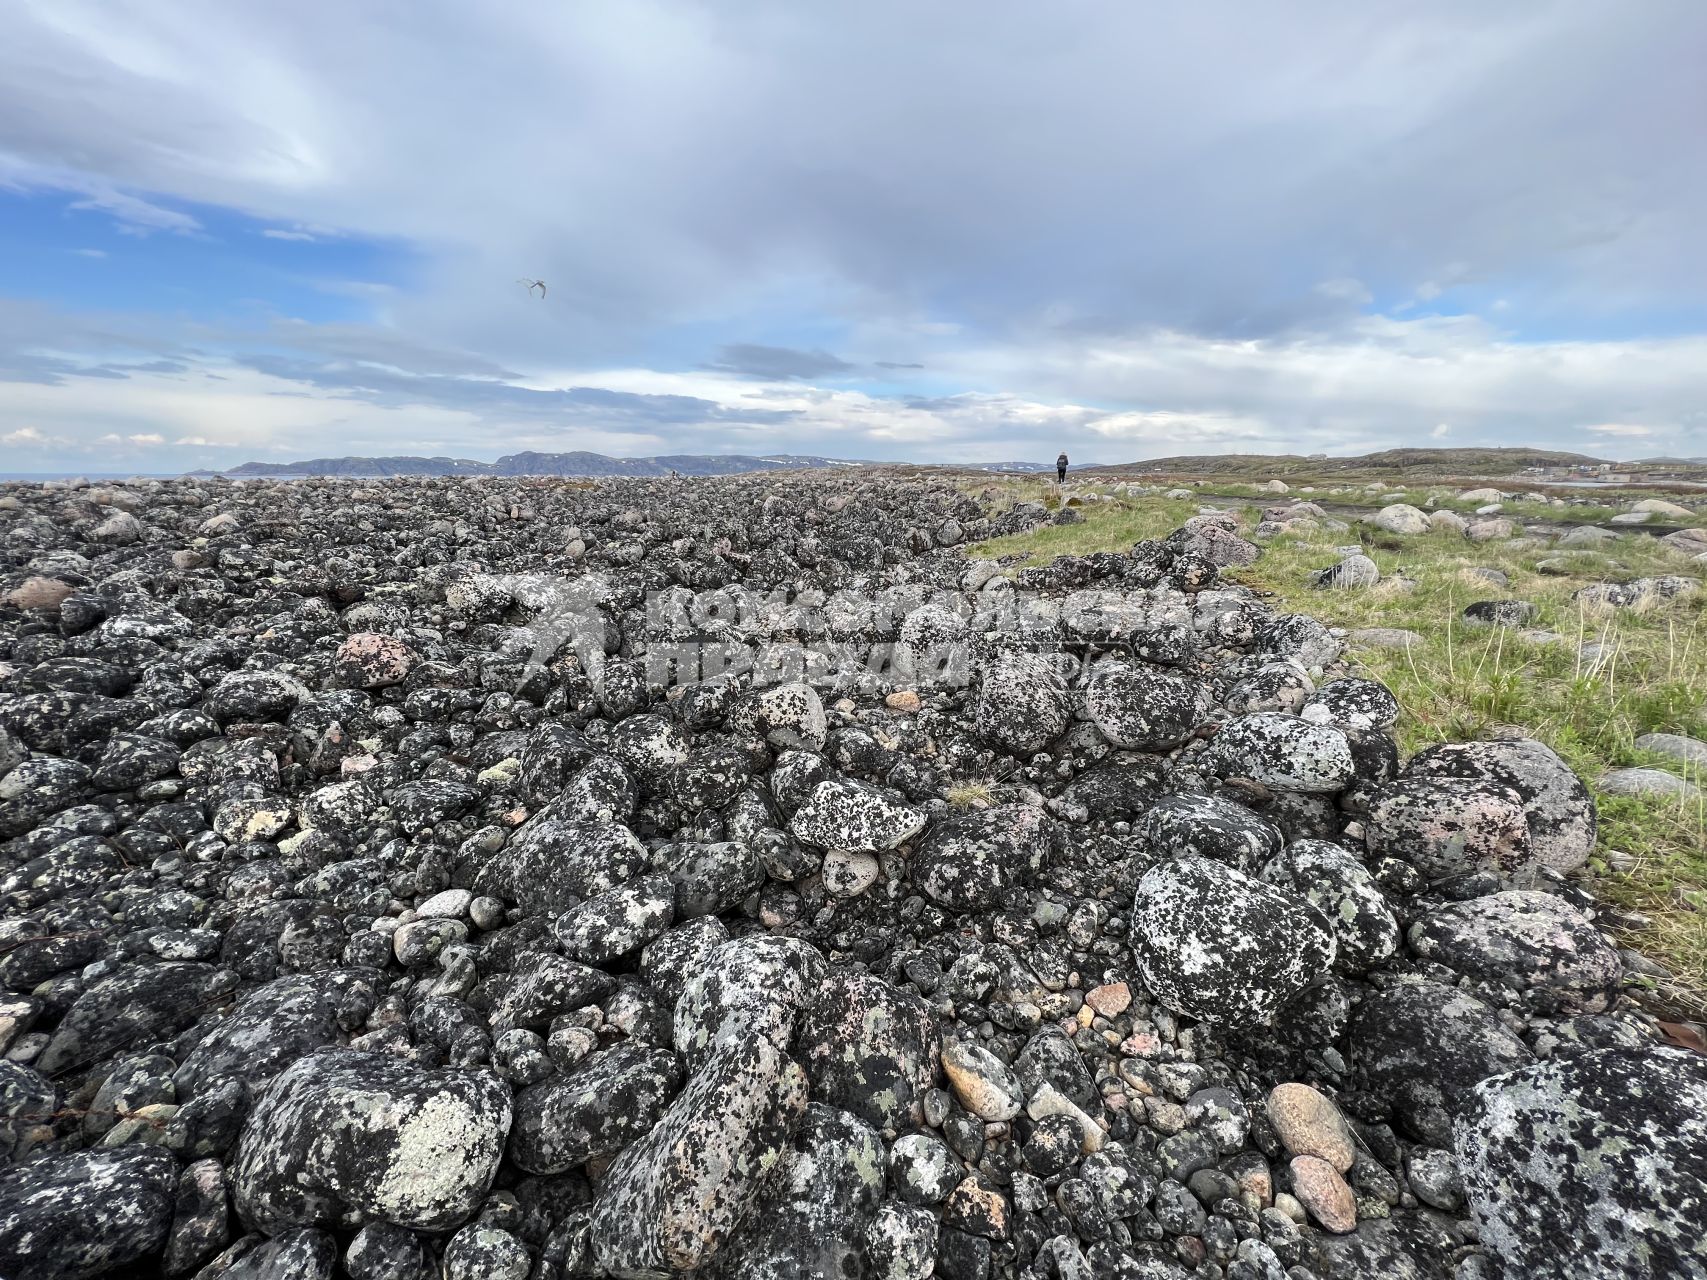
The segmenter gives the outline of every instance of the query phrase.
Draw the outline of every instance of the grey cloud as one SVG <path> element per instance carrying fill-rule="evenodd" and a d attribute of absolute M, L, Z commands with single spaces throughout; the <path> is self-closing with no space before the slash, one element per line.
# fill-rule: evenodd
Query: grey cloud
<path fill-rule="evenodd" d="M 543 390 L 499 381 L 431 374 L 406 373 L 371 365 L 317 362 L 290 356 L 261 353 L 238 357 L 241 365 L 282 380 L 383 405 L 423 404 L 454 410 L 540 420 L 547 426 L 629 430 L 650 426 L 774 425 L 788 422 L 799 415 L 795 410 L 730 409 L 716 402 L 693 396 L 637 393 L 584 386 Z"/>
<path fill-rule="evenodd" d="M 803 350 L 755 344 L 728 344 L 721 348 L 719 361 L 701 366 L 710 370 L 733 373 L 771 381 L 783 381 L 832 377 L 853 370 L 856 366 L 821 349 Z"/>
<path fill-rule="evenodd" d="M 206 76 L 140 76 L 53 25 L 23 17 L 0 108 L 25 123 L 23 155 L 153 191 L 239 205 L 278 220 L 414 238 L 444 252 L 420 299 L 399 301 L 397 323 L 443 343 L 501 351 L 504 364 L 542 360 L 570 345 L 596 360 L 638 351 L 656 327 L 749 304 L 754 281 L 800 282 L 802 315 L 877 319 L 921 311 L 952 315 L 994 338 L 1018 339 L 1066 314 L 1096 333 L 1156 325 L 1234 337 L 1341 325 L 1356 306 L 1315 292 L 1319 281 L 1355 276 L 1382 298 L 1407 293 L 1458 264 L 1532 306 L 1566 295 L 1586 314 L 1676 303 L 1707 266 L 1697 227 L 1707 208 L 1707 175 L 1687 162 L 1685 122 L 1707 114 L 1696 58 L 1707 12 L 1677 0 L 1620 8 L 1560 4 L 1515 10 L 1447 0 L 1396 24 L 1389 13 L 1336 0 L 1240 11 L 1241 40 L 1227 40 L 1227 14 L 1212 8 L 1099 7 L 1073 19 L 1014 0 L 921 13 L 897 0 L 830 9 L 688 4 L 668 11 L 679 40 L 656 42 L 657 9 L 539 9 L 508 25 L 453 7 L 423 8 L 405 40 L 385 24 L 353 23 L 333 0 L 232 12 L 220 5 L 133 9 L 115 28 L 190 37 L 181 58 Z M 553 308 L 520 309 L 509 295 L 516 260 L 553 282 Z M 884 68 L 885 94 L 870 93 L 874 67 Z M 240 75 L 258 57 L 272 76 Z"/>
<path fill-rule="evenodd" d="M 889 370 L 923 370 L 926 366 L 921 363 L 911 362 L 875 361 L 876 367 Z"/>
<path fill-rule="evenodd" d="M 68 378 L 80 377 L 123 379 L 129 374 L 111 366 L 87 365 L 54 356 L 26 351 L 0 352 L 0 381 L 60 385 Z"/>

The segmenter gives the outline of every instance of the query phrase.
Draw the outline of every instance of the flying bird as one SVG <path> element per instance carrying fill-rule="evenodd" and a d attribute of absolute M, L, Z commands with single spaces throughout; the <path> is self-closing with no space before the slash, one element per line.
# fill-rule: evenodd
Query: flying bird
<path fill-rule="evenodd" d="M 533 289 L 538 288 L 541 299 L 545 298 L 547 292 L 547 288 L 546 284 L 543 280 L 522 278 L 516 282 L 523 284 L 531 295 Z"/>

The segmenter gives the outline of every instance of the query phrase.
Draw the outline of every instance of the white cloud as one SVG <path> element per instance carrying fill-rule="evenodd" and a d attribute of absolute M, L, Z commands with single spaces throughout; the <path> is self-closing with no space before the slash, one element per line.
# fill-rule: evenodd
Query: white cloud
<path fill-rule="evenodd" d="M 262 229 L 261 235 L 266 238 L 282 241 L 305 242 L 315 242 L 320 238 L 310 232 L 297 229 L 270 228 Z"/>
<path fill-rule="evenodd" d="M 165 444 L 164 436 L 157 432 L 132 433 L 127 435 L 121 435 L 115 432 L 107 432 L 96 439 L 95 444 L 108 445 L 153 446 Z"/>
<path fill-rule="evenodd" d="M 196 218 L 124 192 L 96 185 L 84 198 L 72 202 L 68 207 L 74 210 L 103 212 L 112 217 L 122 233 L 144 237 L 157 231 L 190 234 L 201 230 L 201 224 Z"/>
<path fill-rule="evenodd" d="M 105 250 L 94 248 L 78 248 L 71 251 L 75 255 L 93 259 L 103 259 L 109 256 Z"/>
<path fill-rule="evenodd" d="M 1586 427 L 1588 431 L 1598 435 L 1629 438 L 1646 438 L 1656 434 L 1654 428 L 1639 424 L 1607 423 Z"/>
<path fill-rule="evenodd" d="M 0 437 L 0 444 L 16 447 L 45 446 L 53 442 L 35 427 L 24 427 L 12 431 Z"/>
<path fill-rule="evenodd" d="M 1433 428 L 1430 433 L 1431 438 L 1438 439 L 1443 439 L 1450 435 L 1451 429 L 1449 424 L 1445 423 L 1440 423 Z"/>

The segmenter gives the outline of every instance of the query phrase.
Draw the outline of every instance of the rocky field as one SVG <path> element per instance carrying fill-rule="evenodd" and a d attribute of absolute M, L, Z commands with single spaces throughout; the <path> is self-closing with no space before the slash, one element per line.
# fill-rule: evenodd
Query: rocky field
<path fill-rule="evenodd" d="M 949 481 L 848 473 L 565 485 L 487 478 L 240 485 L 216 479 L 0 490 L 0 1276 L 20 1280 L 115 1276 L 499 1280 L 617 1277 L 1113 1280 L 1707 1276 L 1707 1056 L 1666 1044 L 1580 871 L 1597 850 L 1591 791 L 1547 745 L 1515 735 L 1399 753 L 1395 694 L 1347 667 L 1344 635 L 1222 578 L 1260 555 L 1228 515 L 1195 516 L 1167 537 L 1007 572 L 963 548 L 1061 519 L 1031 502 L 988 507 Z"/>

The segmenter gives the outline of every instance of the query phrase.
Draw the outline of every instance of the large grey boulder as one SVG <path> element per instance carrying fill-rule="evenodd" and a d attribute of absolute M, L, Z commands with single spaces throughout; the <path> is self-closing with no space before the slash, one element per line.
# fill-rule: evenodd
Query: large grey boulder
<path fill-rule="evenodd" d="M 87 1280 L 148 1258 L 162 1248 L 171 1224 L 179 1168 L 170 1153 L 153 1146 L 130 1145 L 119 1149 L 72 1152 L 14 1168 L 0 1175 L 0 1274 L 11 1280 Z"/>
<path fill-rule="evenodd" d="M 1259 712 L 1233 719 L 1222 726 L 1209 753 L 1212 765 L 1218 776 L 1244 779 L 1280 790 L 1302 792 L 1330 792 L 1342 790 L 1354 777 L 1355 765 L 1347 738 L 1339 729 L 1278 712 Z"/>
<path fill-rule="evenodd" d="M 1584 914 L 1555 895 L 1535 891 L 1514 890 L 1445 905 L 1414 922 L 1409 932 L 1410 950 L 1476 979 L 1525 993 L 1532 1005 L 1545 1012 L 1594 1013 L 1608 1009 L 1616 998 L 1624 968 L 1617 950 Z"/>
<path fill-rule="evenodd" d="M 387 1055 L 331 1047 L 300 1058 L 256 1101 L 243 1130 L 231 1176 L 235 1204 L 245 1221 L 270 1235 L 298 1225 L 351 1229 L 374 1219 L 426 1231 L 446 1230 L 463 1222 L 477 1210 L 497 1172 L 511 1122 L 511 1090 L 490 1074 L 478 1071 L 424 1069 Z"/>
<path fill-rule="evenodd" d="M 865 1229 L 883 1195 L 885 1180 L 885 1151 L 876 1130 L 852 1114 L 815 1103 L 810 1105 L 781 1161 L 729 1247 L 719 1253 L 705 1273 L 709 1280 L 806 1280 L 863 1274 L 866 1250 Z"/>
<path fill-rule="evenodd" d="M 1206 858 L 1186 857 L 1154 867 L 1140 880 L 1133 909 L 1130 942 L 1146 985 L 1168 1006 L 1186 1015 L 1237 1029 L 1265 1024 L 1290 1000 L 1329 972 L 1336 954 L 1333 936 L 1320 911 L 1295 894 L 1252 878 L 1230 866 Z"/>
<path fill-rule="evenodd" d="M 1597 815 L 1594 802 L 1584 783 L 1552 749 L 1533 739 L 1517 738 L 1496 741 L 1442 744 L 1423 750 L 1406 762 L 1405 778 L 1445 778 L 1488 782 L 1511 790 L 1523 806 L 1530 835 L 1530 856 L 1539 864 L 1565 873 L 1579 868 L 1593 851 L 1597 830 Z"/>
<path fill-rule="evenodd" d="M 1208 690 L 1195 678 L 1170 671 L 1124 663 L 1107 663 L 1094 670 L 1085 691 L 1085 712 L 1107 740 L 1117 747 L 1138 750 L 1153 750 L 1175 746 L 1189 737 L 1208 707 Z"/>
<path fill-rule="evenodd" d="M 1070 723 L 1071 705 L 1064 680 L 1045 658 L 1036 654 L 1017 653 L 1000 656 L 985 669 L 973 713 L 975 730 L 987 741 L 1005 751 L 1021 756 L 1033 755 L 1062 734 Z"/>
<path fill-rule="evenodd" d="M 1048 852 L 1050 821 L 1042 810 L 1017 803 L 953 815 L 935 824 L 912 861 L 912 879 L 927 897 L 946 907 L 967 912 L 996 906 L 1006 890 L 1027 883 L 1038 872 Z"/>
<path fill-rule="evenodd" d="M 1406 981 L 1367 995 L 1352 1017 L 1348 1035 L 1351 1065 L 1370 1091 L 1391 1101 L 1399 1118 L 1413 1134 L 1434 1146 L 1444 1146 L 1449 1141 L 1451 1118 L 1466 1106 L 1471 1085 L 1533 1062 L 1533 1052 L 1503 1023 L 1494 1009 L 1465 992 L 1433 982 Z"/>
<path fill-rule="evenodd" d="M 1369 518 L 1371 524 L 1387 532 L 1400 535 L 1418 535 L 1431 531 L 1428 515 L 1414 506 L 1399 503 L 1386 506 Z"/>

